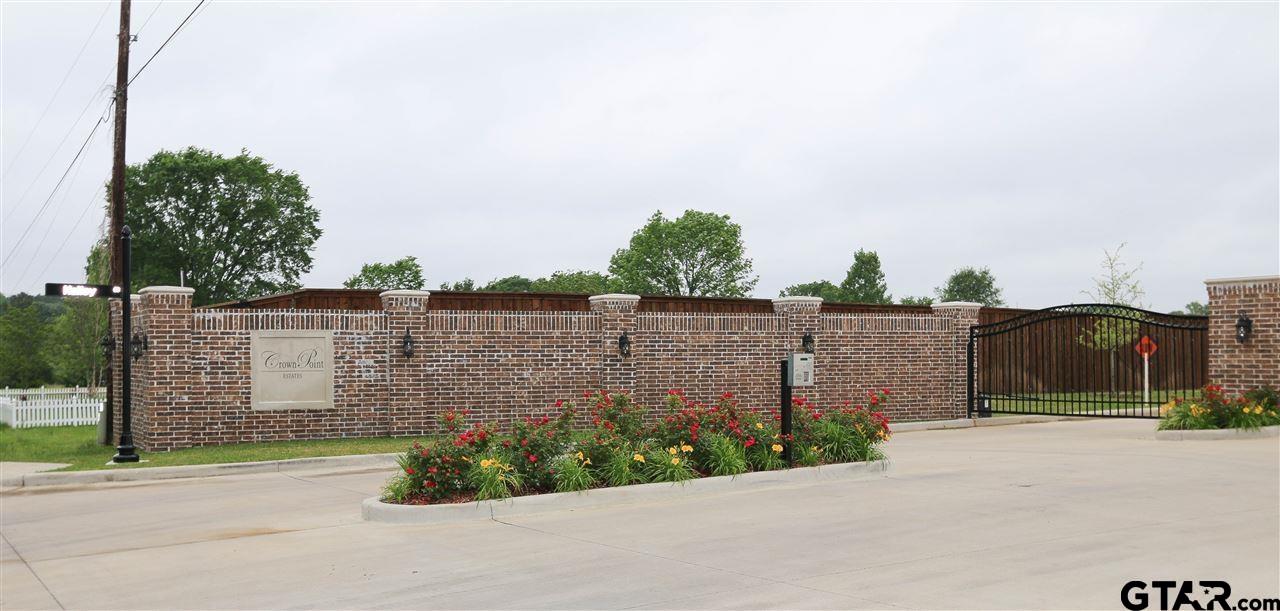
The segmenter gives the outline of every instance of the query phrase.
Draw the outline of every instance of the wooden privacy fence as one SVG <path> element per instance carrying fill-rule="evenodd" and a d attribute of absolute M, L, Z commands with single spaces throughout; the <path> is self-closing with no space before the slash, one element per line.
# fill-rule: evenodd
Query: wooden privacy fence
<path fill-rule="evenodd" d="M 76 387 L 52 389 L 0 389 L 0 421 L 14 428 L 25 428 L 49 426 L 89 425 L 98 423 L 99 413 L 105 400 L 105 389 Z"/>

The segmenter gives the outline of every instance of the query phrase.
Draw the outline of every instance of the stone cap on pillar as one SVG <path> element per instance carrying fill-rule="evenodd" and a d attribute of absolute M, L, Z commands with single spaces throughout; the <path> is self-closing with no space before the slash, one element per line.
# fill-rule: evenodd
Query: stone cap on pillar
<path fill-rule="evenodd" d="M 979 311 L 984 305 L 974 302 L 968 302 L 954 301 L 952 302 L 945 302 L 930 304 L 935 313 L 939 313 L 951 311 L 960 313 L 971 316 L 976 318 Z"/>
<path fill-rule="evenodd" d="M 615 293 L 590 296 L 588 300 L 592 311 L 604 311 L 608 310 L 617 311 L 634 311 L 640 299 L 640 295 Z"/>
<path fill-rule="evenodd" d="M 1209 292 L 1225 292 L 1233 290 L 1258 289 L 1270 289 L 1275 290 L 1280 284 L 1280 276 L 1254 276 L 1247 277 L 1208 279 L 1204 281 Z"/>
<path fill-rule="evenodd" d="M 772 299 L 775 313 L 794 312 L 816 312 L 820 310 L 823 298 L 814 296 L 791 296 Z"/>
<path fill-rule="evenodd" d="M 172 294 L 193 295 L 195 291 L 194 288 L 188 287 L 164 286 L 149 286 L 139 290 L 138 294 L 142 295 L 155 294 Z"/>
<path fill-rule="evenodd" d="M 423 307 L 429 299 L 431 291 L 421 290 L 397 289 L 380 292 L 379 296 L 385 310 L 388 306 L 411 307 Z"/>
<path fill-rule="evenodd" d="M 188 287 L 166 286 L 149 286 L 139 290 L 137 294 L 132 294 L 130 298 L 140 300 L 144 303 L 154 305 L 167 304 L 190 307 L 194 292 L 194 288 Z"/>

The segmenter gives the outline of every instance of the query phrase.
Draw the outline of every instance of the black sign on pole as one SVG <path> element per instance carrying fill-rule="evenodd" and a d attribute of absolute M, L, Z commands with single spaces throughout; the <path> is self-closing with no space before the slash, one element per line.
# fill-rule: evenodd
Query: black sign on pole
<path fill-rule="evenodd" d="M 120 286 L 61 283 L 45 283 L 45 296 L 72 297 L 91 297 L 106 298 L 119 297 L 122 290 Z"/>

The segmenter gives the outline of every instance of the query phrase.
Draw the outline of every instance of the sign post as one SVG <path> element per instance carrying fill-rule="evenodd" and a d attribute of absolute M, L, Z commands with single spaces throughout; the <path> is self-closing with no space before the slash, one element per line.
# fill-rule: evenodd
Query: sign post
<path fill-rule="evenodd" d="M 1155 353 L 1158 348 L 1157 344 L 1148 336 L 1144 335 L 1135 346 L 1135 350 L 1143 357 L 1143 373 L 1144 393 L 1143 395 L 1144 403 L 1150 403 L 1149 365 L 1150 357 Z"/>
<path fill-rule="evenodd" d="M 121 352 L 122 396 L 122 427 L 116 454 L 111 461 L 117 463 L 138 462 L 139 458 L 132 437 L 131 414 L 131 364 L 133 351 L 130 289 L 131 233 L 127 226 L 121 230 L 122 266 L 122 286 L 60 283 L 46 283 L 46 296 L 75 297 L 122 298 L 122 331 L 119 346 Z M 107 345 L 112 347 L 115 341 L 113 338 Z M 107 410 L 108 418 L 111 410 Z"/>

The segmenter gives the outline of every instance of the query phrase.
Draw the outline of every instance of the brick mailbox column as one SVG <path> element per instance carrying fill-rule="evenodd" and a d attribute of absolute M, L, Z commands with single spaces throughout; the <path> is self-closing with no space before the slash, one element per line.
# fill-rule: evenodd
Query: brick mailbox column
<path fill-rule="evenodd" d="M 139 290 L 139 315 L 135 323 L 135 333 L 146 339 L 146 347 L 134 362 L 134 384 L 133 427 L 135 443 L 139 449 L 150 451 L 165 451 L 190 445 L 190 434 L 183 415 L 190 396 L 190 357 L 193 320 L 192 303 L 194 289 L 185 287 L 153 286 Z"/>
<path fill-rule="evenodd" d="M 639 295 L 623 294 L 603 294 L 589 297 L 591 311 L 601 314 L 601 367 L 600 384 L 602 388 L 613 391 L 635 389 L 635 374 L 634 357 L 623 355 L 619 345 L 624 332 L 633 352 L 639 350 L 637 332 L 636 308 L 640 299 Z"/>
<path fill-rule="evenodd" d="M 1222 385 L 1227 393 L 1234 394 L 1265 386 L 1280 389 L 1280 276 L 1206 280 L 1210 312 L 1208 331 L 1209 357 L 1209 383 Z M 1250 321 L 1251 331 L 1243 341 L 1237 338 L 1236 324 L 1242 317 Z"/>
<path fill-rule="evenodd" d="M 430 292 L 417 290 L 391 290 L 380 293 L 383 308 L 387 315 L 388 371 L 387 413 L 389 434 L 395 436 L 427 434 L 435 429 L 435 416 L 426 406 L 429 381 L 428 362 L 424 355 L 427 346 L 424 341 L 428 336 L 426 315 Z M 406 335 L 413 346 L 413 355 L 406 355 L 405 345 Z"/>
<path fill-rule="evenodd" d="M 943 409 L 949 418 L 962 418 L 967 416 L 967 403 L 968 383 L 967 368 L 968 364 L 967 351 L 970 327 L 978 324 L 981 304 L 970 302 L 945 302 L 931 305 L 935 314 L 948 317 L 952 322 L 952 338 L 949 357 L 945 360 L 950 364 L 946 370 L 939 372 L 939 377 L 946 389 L 947 404 Z"/>

